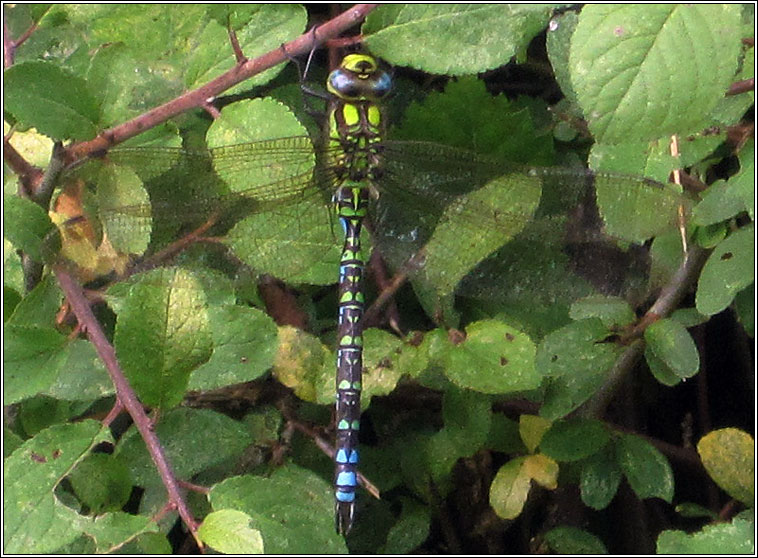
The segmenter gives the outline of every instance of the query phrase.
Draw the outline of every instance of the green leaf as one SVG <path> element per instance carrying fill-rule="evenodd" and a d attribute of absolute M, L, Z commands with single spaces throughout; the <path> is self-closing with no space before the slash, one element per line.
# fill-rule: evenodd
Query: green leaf
<path fill-rule="evenodd" d="M 570 57 L 572 74 L 571 80 L 593 135 L 602 141 L 610 143 L 635 139 L 646 140 L 676 133 L 685 134 L 707 127 L 710 123 L 705 117 L 721 99 L 736 71 L 739 49 L 740 8 L 735 5 L 703 5 L 695 6 L 673 5 L 592 5 L 582 12 L 572 39 Z"/>
<path fill-rule="evenodd" d="M 538 348 L 536 366 L 539 371 L 550 378 L 545 396 L 545 401 L 540 410 L 540 415 L 550 420 L 564 416 L 576 408 L 589 398 L 602 383 L 608 370 L 621 352 L 621 348 L 612 343 L 603 342 L 610 334 L 599 318 L 591 318 L 572 323 L 546 336 Z"/>
<path fill-rule="evenodd" d="M 429 437 L 421 448 L 424 461 L 424 470 L 427 472 L 422 481 L 427 484 L 432 483 L 436 484 L 441 493 L 446 494 L 451 487 L 451 475 L 457 460 L 465 455 L 459 452 L 459 439 L 454 433 L 447 429 L 442 429 Z M 426 491 L 431 490 L 428 485 Z"/>
<path fill-rule="evenodd" d="M 446 375 L 459 386 L 484 393 L 502 394 L 528 390 L 537 388 L 541 380 L 534 367 L 535 346 L 527 335 L 503 323 L 493 320 L 471 323 L 466 329 L 466 339 L 456 346 L 451 347 L 446 356 Z"/>
<path fill-rule="evenodd" d="M 16 307 L 8 325 L 43 328 L 51 324 L 51 318 L 60 308 L 62 301 L 62 294 L 54 276 L 50 275 L 45 277 L 29 292 L 23 298 Z"/>
<path fill-rule="evenodd" d="M 116 165 L 102 165 L 94 178 L 97 186 L 98 207 L 102 216 L 105 232 L 118 253 L 137 254 L 143 254 L 149 245 L 152 228 L 151 220 L 149 216 L 113 211 L 120 208 L 141 205 L 149 203 L 149 197 L 141 179 L 134 170 L 128 167 Z"/>
<path fill-rule="evenodd" d="M 654 323 L 645 330 L 645 339 L 652 353 L 659 359 L 677 376 L 681 378 L 690 378 L 698 372 L 700 363 L 698 351 L 692 338 L 684 326 L 680 323 L 672 319 L 663 319 Z"/>
<path fill-rule="evenodd" d="M 754 537 L 755 531 L 754 521 L 736 518 L 730 523 L 722 523 L 705 526 L 701 531 L 691 534 L 682 531 L 670 530 L 663 531 L 658 537 L 656 545 L 656 553 L 661 554 L 700 555 L 726 555 L 755 554 Z"/>
<path fill-rule="evenodd" d="M 573 303 L 570 310 L 570 317 L 574 320 L 579 320 L 587 318 L 596 317 L 600 318 L 605 326 L 610 330 L 614 330 L 630 324 L 636 319 L 634 312 L 627 301 L 619 297 L 615 297 L 596 295 L 580 299 Z"/>
<path fill-rule="evenodd" d="M 311 472 L 292 465 L 288 465 L 278 469 L 267 478 L 248 475 L 230 478 L 214 486 L 209 494 L 214 510 L 235 509 L 244 512 L 251 518 L 253 527 L 260 531 L 266 552 L 271 554 L 286 553 L 303 554 L 324 553 L 329 554 L 346 552 L 344 539 L 335 533 L 332 514 L 334 497 L 331 486 L 325 480 Z"/>
<path fill-rule="evenodd" d="M 472 455 L 481 448 L 487 437 L 490 427 L 492 414 L 490 400 L 477 393 L 452 386 L 444 394 L 442 411 L 445 428 L 458 448 L 458 454 L 465 456 Z"/>
<path fill-rule="evenodd" d="M 599 141 L 593 144 L 587 160 L 589 167 L 596 171 L 648 177 L 664 184 L 669 182 L 668 178 L 672 168 L 681 167 L 681 161 L 671 156 L 669 147 L 670 137 L 657 137 L 651 141 L 639 141 L 625 140 L 620 143 L 606 143 Z"/>
<path fill-rule="evenodd" d="M 124 546 L 134 541 L 139 537 L 146 534 L 155 533 L 158 529 L 158 525 L 149 517 L 114 511 L 93 518 L 91 523 L 83 523 L 82 530 L 95 540 L 97 552 L 102 554 L 111 553 L 128 553 Z"/>
<path fill-rule="evenodd" d="M 581 500 L 588 506 L 596 510 L 604 509 L 611 502 L 617 491 L 622 475 L 612 451 L 608 447 L 603 450 L 591 455 L 581 464 L 580 477 Z"/>
<path fill-rule="evenodd" d="M 284 207 L 277 212 L 277 218 L 272 220 L 271 215 L 264 212 L 252 215 L 239 222 L 223 240 L 239 258 L 256 270 L 293 283 L 306 283 L 318 285 L 332 284 L 338 279 L 335 271 L 338 267 L 340 248 L 330 227 L 327 211 L 323 205 L 313 198 L 295 207 Z M 300 223 L 296 228 L 291 227 L 293 222 Z"/>
<path fill-rule="evenodd" d="M 69 476 L 74 491 L 83 504 L 87 505 L 92 514 L 99 515 L 106 511 L 118 511 L 125 505 L 132 491 L 132 485 L 128 470 L 124 464 L 109 454 L 100 453 L 89 455 L 79 463 Z"/>
<path fill-rule="evenodd" d="M 76 523 L 78 516 L 74 511 L 62 505 L 53 494 L 58 484 L 80 460 L 84 458 L 94 445 L 109 439 L 108 430 L 96 421 L 86 420 L 75 424 L 57 425 L 45 430 L 24 443 L 4 461 L 4 553 L 43 554 L 50 553 L 74 540 L 81 532 Z"/>
<path fill-rule="evenodd" d="M 612 175 L 599 175 L 595 181 L 597 204 L 605 225 L 606 232 L 618 238 L 639 244 L 654 236 L 667 232 L 678 225 L 681 211 L 686 212 L 685 200 L 673 184 L 658 185 L 640 182 L 630 184 L 620 187 Z"/>
<path fill-rule="evenodd" d="M 169 554 L 173 551 L 165 535 L 161 533 L 142 533 L 133 540 L 126 543 L 118 549 L 120 553 L 129 555 L 154 554 L 152 555 L 163 554 Z"/>
<path fill-rule="evenodd" d="M 109 127 L 115 125 L 138 115 L 144 107 L 134 106 L 136 94 L 135 92 L 147 87 L 154 74 L 144 71 L 144 67 L 136 58 L 131 50 L 123 43 L 110 43 L 100 47 L 93 56 L 87 76 L 88 81 L 93 91 L 96 91 L 101 102 L 102 120 L 102 126 Z M 127 75 L 129 80 L 129 87 L 123 87 Z"/>
<path fill-rule="evenodd" d="M 441 297 L 453 293 L 460 280 L 483 260 L 518 234 L 530 222 L 539 203 L 541 190 L 540 181 L 535 177 L 515 173 L 496 178 L 470 194 L 460 196 L 454 203 L 447 207 L 424 250 L 423 278 L 434 286 Z M 501 228 L 489 227 L 477 228 L 477 236 L 471 235 L 470 241 L 462 241 L 461 232 L 472 228 L 469 217 L 471 208 L 477 208 L 489 215 L 508 215 L 508 220 Z"/>
<path fill-rule="evenodd" d="M 698 442 L 697 449 L 704 466 L 713 480 L 732 497 L 750 506 L 754 501 L 755 488 L 754 481 L 755 444 L 753 438 L 747 433 L 735 428 L 725 428 L 710 432 Z"/>
<path fill-rule="evenodd" d="M 248 515 L 243 512 L 231 509 L 222 509 L 211 513 L 207 515 L 198 529 L 198 536 L 207 544 L 217 551 L 227 554 L 264 554 L 263 540 L 260 531 L 251 526 L 255 523 Z"/>
<path fill-rule="evenodd" d="M 171 10 L 165 5 L 149 5 L 141 6 L 126 4 L 113 5 L 115 6 L 91 5 L 66 5 L 64 13 L 70 23 L 88 30 L 87 36 L 93 45 L 99 45 L 106 42 L 123 42 L 141 58 L 149 55 L 155 59 L 175 52 L 180 56 L 197 46 L 190 41 L 203 23 L 204 7 L 199 5 L 189 5 L 180 10 Z"/>
<path fill-rule="evenodd" d="M 18 304 L 22 299 L 19 291 L 5 285 L 3 289 L 3 299 L 4 303 L 3 308 L 3 321 L 7 322 Z"/>
<path fill-rule="evenodd" d="M 4 72 L 4 91 L 5 109 L 26 126 L 35 127 L 40 132 L 56 139 L 86 140 L 96 136 L 99 117 L 97 101 L 84 80 L 52 62 L 36 61 L 15 64 Z"/>
<path fill-rule="evenodd" d="M 555 73 L 556 80 L 560 86 L 561 90 L 572 105 L 576 105 L 576 94 L 573 89 L 569 72 L 569 64 L 570 42 L 580 15 L 570 10 L 562 14 L 557 15 L 551 19 L 547 35 L 547 50 L 551 65 Z"/>
<path fill-rule="evenodd" d="M 524 453 L 526 449 L 519 433 L 520 423 L 510 419 L 501 414 L 492 414 L 490 421 L 490 428 L 487 439 L 484 446 L 496 452 L 513 454 L 518 453 Z M 528 451 L 533 451 L 536 445 Z M 523 417 L 528 415 L 521 415 Z"/>
<path fill-rule="evenodd" d="M 650 254 L 651 259 L 650 276 L 649 281 L 651 287 L 659 288 L 669 283 L 674 275 L 681 265 L 684 255 L 680 230 L 674 231 L 657 236 L 653 241 Z"/>
<path fill-rule="evenodd" d="M 213 352 L 208 362 L 193 370 L 188 383 L 188 390 L 210 390 L 225 386 L 254 380 L 267 372 L 273 363 L 276 352 L 277 330 L 275 323 L 267 314 L 255 308 L 232 305 L 210 306 L 209 311 L 210 326 L 213 338 Z"/>
<path fill-rule="evenodd" d="M 556 421 L 543 437 L 540 443 L 540 448 L 542 452 L 558 461 L 576 461 L 592 455 L 602 449 L 608 443 L 610 436 L 604 424 L 598 420 L 579 418 Z"/>
<path fill-rule="evenodd" d="M 43 392 L 48 396 L 59 399 L 73 401 L 91 401 L 105 397 L 114 393 L 114 387 L 102 361 L 91 343 L 84 339 L 75 339 L 68 342 L 63 349 L 65 361 L 52 384 Z"/>
<path fill-rule="evenodd" d="M 741 198 L 743 210 L 747 212 L 751 219 L 755 219 L 754 209 L 755 205 L 755 192 L 754 188 L 755 166 L 754 158 L 755 156 L 755 148 L 754 141 L 747 141 L 739 153 L 740 168 L 740 172 L 734 176 L 730 177 L 731 189 L 734 195 Z"/>
<path fill-rule="evenodd" d="M 739 320 L 748 335 L 754 338 L 755 306 L 755 299 L 753 289 L 747 288 L 741 291 L 735 296 L 734 305 Z"/>
<path fill-rule="evenodd" d="M 184 396 L 190 374 L 195 367 L 209 358 L 211 351 L 211 337 L 205 299 L 202 288 L 197 278 L 187 271 L 180 268 L 154 270 L 142 275 L 137 283 L 133 286 L 119 313 L 114 336 L 114 345 L 122 368 L 143 403 L 164 408 L 169 408 L 179 403 Z"/>
<path fill-rule="evenodd" d="M 6 424 L 3 429 L 3 459 L 7 458 L 9 455 L 23 443 L 23 439 L 17 434 L 11 430 L 10 430 Z"/>
<path fill-rule="evenodd" d="M 4 200 L 3 215 L 5 220 L 4 235 L 18 249 L 26 253 L 35 260 L 41 262 L 55 253 L 57 249 L 52 243 L 54 227 L 46 212 L 38 205 L 29 200 L 13 195 L 5 195 Z"/>
<path fill-rule="evenodd" d="M 701 273 L 696 294 L 696 307 L 699 312 L 709 316 L 717 313 L 726 308 L 732 301 L 737 293 L 749 285 L 754 281 L 755 260 L 754 255 L 754 229 L 752 225 L 740 229 L 730 235 L 722 242 L 716 248 L 709 256 Z"/>
<path fill-rule="evenodd" d="M 387 535 L 386 542 L 381 550 L 381 554 L 408 554 L 422 545 L 429 535 L 431 524 L 431 513 L 429 507 L 418 503 L 408 498 L 402 498 L 403 507 L 400 516 Z"/>
<path fill-rule="evenodd" d="M 572 555 L 591 554 L 607 554 L 608 550 L 599 538 L 592 534 L 584 530 L 574 527 L 566 526 L 562 526 L 550 530 L 545 535 L 545 540 L 553 551 L 558 554 Z"/>
<path fill-rule="evenodd" d="M 206 14 L 221 25 L 232 29 L 236 31 L 245 26 L 260 10 L 260 6 L 252 5 L 241 5 L 218 4 L 214 5 L 206 5 Z"/>
<path fill-rule="evenodd" d="M 748 181 L 744 178 L 740 180 L 719 181 L 709 186 L 705 192 L 702 199 L 693 211 L 692 219 L 694 224 L 702 226 L 710 225 L 724 221 L 752 208 L 753 199 L 746 199 L 753 194 L 752 187 L 747 197 L 743 191 L 743 185 Z M 743 171 L 742 176 L 751 170 L 754 177 L 754 168 L 747 171 Z M 747 203 L 752 204 L 747 207 Z"/>
<path fill-rule="evenodd" d="M 464 77 L 454 81 L 448 82 L 443 92 L 431 92 L 420 102 L 414 101 L 403 113 L 402 121 L 391 130 L 390 138 L 404 140 L 424 140 L 470 150 L 500 161 L 533 165 L 551 165 L 554 161 L 553 138 L 541 128 L 531 106 L 523 100 L 511 100 L 503 95 L 492 96 L 482 81 L 471 77 Z M 502 130 L 508 130 L 513 133 L 503 135 Z M 503 165 L 505 171 L 509 166 Z"/>
<path fill-rule="evenodd" d="M 454 75 L 474 74 L 503 65 L 515 55 L 526 48 L 530 40 L 540 32 L 548 22 L 552 8 L 546 5 L 428 4 L 405 4 L 401 5 L 382 5 L 368 16 L 362 30 L 367 46 L 377 55 L 396 65 L 412 67 L 434 73 Z"/>
<path fill-rule="evenodd" d="M 252 59 L 278 47 L 304 31 L 307 15 L 302 5 L 264 4 L 244 7 L 234 6 L 229 12 L 240 48 L 248 59 Z M 206 83 L 232 69 L 236 62 L 230 44 L 225 22 L 208 22 L 200 38 L 201 44 L 216 45 L 226 44 L 227 48 L 194 48 L 187 60 L 185 82 L 186 88 L 193 89 Z M 252 78 L 230 89 L 227 93 L 235 93 L 268 83 L 272 79 L 285 67 L 281 65 L 256 75 Z M 221 14 L 215 13 L 215 19 L 222 20 Z"/>
<path fill-rule="evenodd" d="M 649 346 L 647 346 L 644 353 L 647 364 L 652 374 L 656 379 L 657 381 L 666 386 L 674 386 L 681 382 L 683 379 L 674 373 L 670 367 L 660 358 L 655 353 Z"/>
<path fill-rule="evenodd" d="M 673 473 L 666 457 L 662 454 L 648 442 L 637 436 L 623 434 L 618 439 L 616 445 L 616 455 L 620 467 L 637 496 L 642 499 L 656 497 L 670 503 L 673 497 L 674 487 Z"/>
<path fill-rule="evenodd" d="M 363 409 L 367 409 L 373 396 L 387 395 L 392 392 L 400 379 L 407 371 L 397 365 L 396 360 L 392 358 L 402 345 L 402 341 L 395 335 L 378 328 L 368 328 L 363 333 L 364 348 L 363 357 L 363 388 L 361 394 L 361 404 Z M 331 397 L 333 397 L 333 377 L 328 387 Z M 336 363 L 336 355 L 330 362 Z M 331 374 L 335 374 L 332 369 Z"/>
<path fill-rule="evenodd" d="M 4 331 L 4 340 L 3 401 L 6 406 L 47 390 L 53 385 L 59 372 L 66 360 L 66 355 L 63 350 L 67 342 L 65 337 L 52 328 L 7 325 Z"/>
<path fill-rule="evenodd" d="M 708 321 L 708 317 L 701 314 L 694 308 L 679 308 L 671 314 L 671 319 L 676 321 L 686 328 L 691 328 L 705 323 Z"/>
<path fill-rule="evenodd" d="M 707 508 L 699 504 L 688 502 L 679 504 L 675 507 L 675 511 L 683 517 L 690 518 L 705 518 L 711 521 L 718 521 L 718 514 Z"/>
<path fill-rule="evenodd" d="M 286 204 L 276 208 L 274 220 L 270 211 L 256 212 L 236 224 L 224 240 L 237 256 L 254 269 L 294 283 L 329 284 L 336 282 L 340 250 L 336 231 L 332 230 L 328 213 L 321 198 L 311 196 L 300 199 L 296 205 Z M 306 136 L 307 132 L 288 108 L 272 99 L 265 98 L 241 102 L 225 108 L 209 130 L 207 138 L 210 146 L 220 146 L 292 136 L 292 154 L 287 161 L 274 165 L 243 166 L 245 171 L 241 173 L 239 165 L 230 164 L 228 159 L 216 166 L 216 171 L 233 192 L 242 193 L 257 186 L 280 181 L 285 175 L 288 186 L 312 179 L 315 156 L 310 140 Z M 292 187 L 281 188 L 282 196 L 292 195 Z M 277 204 L 277 198 L 256 200 L 257 202 Z M 293 222 L 299 223 L 297 227 L 292 227 Z"/>
<path fill-rule="evenodd" d="M 89 407 L 89 402 L 78 402 L 62 401 L 39 395 L 21 402 L 18 406 L 17 411 L 18 425 L 28 438 L 53 425 L 61 423 L 78 416 Z"/>
<path fill-rule="evenodd" d="M 242 424 L 222 414 L 203 409 L 178 408 L 160 415 L 160 421 L 155 425 L 154 429 L 163 446 L 167 458 L 171 464 L 175 475 L 181 478 L 188 478 L 215 465 L 238 458 L 251 441 L 250 434 Z M 116 453 L 119 459 L 127 465 L 134 483 L 143 487 L 160 483 L 155 466 L 136 428 L 132 428 L 119 442 Z"/>
<path fill-rule="evenodd" d="M 271 98 L 257 98 L 246 100 L 226 106 L 210 127 L 207 134 L 208 145 L 210 148 L 286 137 L 307 136 L 307 131 L 287 106 Z M 266 184 L 271 181 L 267 176 L 268 169 L 262 166 L 247 168 L 247 174 L 240 176 L 234 167 L 220 166 L 217 170 L 234 191 L 243 191 L 250 187 L 247 183 Z M 296 176 L 298 172 L 310 173 L 315 163 L 315 154 L 306 151 L 301 157 L 293 157 L 287 160 L 294 165 L 291 174 Z"/>

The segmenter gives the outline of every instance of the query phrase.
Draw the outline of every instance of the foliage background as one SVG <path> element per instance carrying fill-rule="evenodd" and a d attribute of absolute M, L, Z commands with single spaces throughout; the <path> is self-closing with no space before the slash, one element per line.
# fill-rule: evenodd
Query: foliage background
<path fill-rule="evenodd" d="M 730 84 L 753 77 L 753 50 L 739 41 L 754 34 L 751 6 L 592 6 L 555 16 L 550 5 L 389 5 L 372 12 L 360 29 L 367 49 L 396 67 L 397 91 L 392 106 L 395 137 L 439 141 L 527 164 L 552 165 L 587 159 L 593 169 L 647 176 L 665 182 L 672 168 L 684 167 L 710 185 L 691 214 L 695 241 L 711 252 L 695 288 L 675 314 L 646 329 L 645 367 L 626 375 L 611 406 L 594 413 L 571 413 L 596 397 L 623 348 L 602 342 L 638 315 L 621 299 L 574 299 L 559 285 L 560 303 L 467 301 L 448 313 L 468 334 L 462 345 L 437 324 L 422 287 L 402 289 L 397 304 L 408 339 L 376 327 L 367 331 L 363 472 L 383 493 L 379 502 L 362 492 L 357 525 L 345 542 L 332 531 L 331 461 L 317 448 L 333 402 L 334 254 L 316 251 L 311 262 L 274 250 L 274 260 L 293 260 L 297 267 L 274 273 L 298 290 L 275 291 L 275 302 L 258 292 L 256 278 L 218 267 L 219 256 L 191 248 L 175 269 L 151 272 L 170 285 L 156 302 L 150 288 L 120 284 L 110 288 L 97 312 L 141 401 L 160 410 L 154 427 L 178 478 L 210 489 L 186 494 L 204 542 L 222 552 L 538 552 L 751 552 L 753 547 L 753 254 L 754 176 L 752 139 L 733 141 L 753 93 L 723 97 Z M 16 197 L 14 173 L 5 173 L 4 403 L 9 406 L 4 426 L 5 552 L 187 552 L 192 544 L 173 511 L 164 509 L 167 493 L 142 441 L 125 414 L 105 428 L 99 422 L 114 404 L 113 386 L 90 344 L 54 318 L 63 298 L 52 274 L 26 294 L 16 247 L 34 255 L 51 223 L 39 208 Z M 227 27 L 233 28 L 247 58 L 278 48 L 324 15 L 314 6 L 161 6 L 20 5 L 3 8 L 11 38 L 32 30 L 5 73 L 5 126 L 15 126 L 11 144 L 32 164 L 47 165 L 52 139 L 80 142 L 218 76 L 234 66 Z M 137 145 L 200 146 L 306 134 L 313 122 L 305 114 L 293 64 L 266 71 L 228 91 L 214 124 L 203 111 L 192 111 L 130 140 Z M 149 179 L 136 173 L 115 176 L 105 199 L 141 203 Z M 659 287 L 679 264 L 676 242 L 662 237 L 652 245 Z M 247 239 L 275 226 L 265 219 L 226 241 L 236 252 L 260 252 Z M 86 253 L 94 275 L 122 260 Z M 519 375 L 507 375 L 486 363 L 503 358 L 520 364 Z M 292 307 L 305 328 L 286 325 L 276 311 Z M 527 277 L 523 291 L 537 297 L 551 277 L 541 283 Z M 293 246 L 291 220 L 271 237 Z M 671 133 L 683 139 L 678 161 L 667 153 Z M 515 335 L 519 347 L 508 354 L 496 340 Z M 265 261 L 254 266 L 259 273 L 278 262 Z"/>

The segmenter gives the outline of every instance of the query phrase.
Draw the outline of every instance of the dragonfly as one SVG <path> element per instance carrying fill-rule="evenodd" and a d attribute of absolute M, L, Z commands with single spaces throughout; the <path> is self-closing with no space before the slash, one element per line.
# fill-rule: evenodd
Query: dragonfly
<path fill-rule="evenodd" d="M 677 226 L 684 198 L 675 188 L 638 177 L 594 174 L 585 169 L 521 167 L 457 147 L 432 142 L 388 139 L 384 103 L 393 89 L 393 75 L 372 55 L 349 53 L 326 79 L 328 106 L 324 133 L 315 140 L 306 134 L 200 149 L 148 147 L 119 148 L 68 172 L 69 185 L 98 184 L 97 211 L 104 235 L 117 253 L 142 255 L 188 231 L 220 230 L 225 244 L 250 268 L 299 284 L 324 282 L 324 270 L 338 281 L 336 393 L 334 464 L 335 523 L 337 532 L 346 536 L 355 520 L 361 410 L 364 311 L 367 241 L 394 269 L 407 271 L 429 300 L 449 301 L 455 293 L 492 293 L 505 287 L 499 284 L 509 244 L 565 242 L 577 220 L 592 222 L 581 230 L 587 236 L 600 235 L 615 242 L 637 243 Z M 150 185 L 149 194 L 138 188 L 137 201 L 124 202 L 123 189 L 132 184 Z M 629 225 L 628 211 L 644 214 L 643 224 Z M 84 223 L 68 216 L 69 230 Z M 287 242 L 277 244 L 271 239 L 284 237 Z"/>

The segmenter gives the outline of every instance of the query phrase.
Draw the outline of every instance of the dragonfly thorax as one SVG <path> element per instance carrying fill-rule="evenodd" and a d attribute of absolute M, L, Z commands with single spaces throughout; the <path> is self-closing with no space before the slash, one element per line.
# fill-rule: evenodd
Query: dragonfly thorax
<path fill-rule="evenodd" d="M 375 101 L 387 94 L 391 86 L 391 80 L 388 73 L 380 69 L 374 59 L 368 56 L 352 54 L 344 58 L 339 68 L 331 72 L 327 85 L 333 96 L 328 117 L 328 129 L 329 143 L 326 155 L 331 159 L 331 165 L 339 179 L 357 182 L 377 179 L 381 162 L 381 142 L 383 130 L 383 120 L 381 110 Z"/>

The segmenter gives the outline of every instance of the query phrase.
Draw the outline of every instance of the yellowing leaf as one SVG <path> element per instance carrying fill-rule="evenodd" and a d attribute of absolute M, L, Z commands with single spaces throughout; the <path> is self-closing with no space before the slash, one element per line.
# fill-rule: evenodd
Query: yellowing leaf
<path fill-rule="evenodd" d="M 557 486 L 557 481 L 559 469 L 559 464 L 552 459 L 542 454 L 527 456 L 524 463 L 524 470 L 533 480 L 545 488 L 553 491 Z"/>
<path fill-rule="evenodd" d="M 279 349 L 274 360 L 273 371 L 275 377 L 285 385 L 293 389 L 296 395 L 304 401 L 323 403 L 331 402 L 333 398 L 333 362 L 331 358 L 331 352 L 314 336 L 290 326 L 279 327 Z"/>
<path fill-rule="evenodd" d="M 711 432 L 702 438 L 697 446 L 698 451 L 704 466 L 713 480 L 732 497 L 748 505 L 752 505 L 754 498 L 754 440 L 750 435 L 736 428 L 725 428 Z"/>
<path fill-rule="evenodd" d="M 534 452 L 541 441 L 544 434 L 551 426 L 551 421 L 535 415 L 521 415 L 519 423 L 519 433 L 525 445 L 530 452 Z"/>
<path fill-rule="evenodd" d="M 500 468 L 490 488 L 490 504 L 498 516 L 507 519 L 515 519 L 521 512 L 529 492 L 531 481 L 523 466 L 526 458 L 522 457 L 511 460 Z"/>

